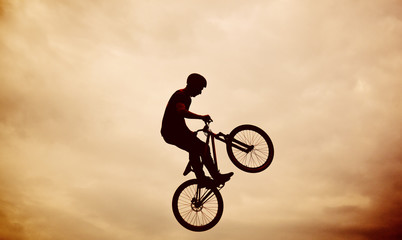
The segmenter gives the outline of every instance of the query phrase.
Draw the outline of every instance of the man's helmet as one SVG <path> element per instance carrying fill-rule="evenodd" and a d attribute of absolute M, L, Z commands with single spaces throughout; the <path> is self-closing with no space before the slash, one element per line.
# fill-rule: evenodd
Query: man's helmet
<path fill-rule="evenodd" d="M 187 79 L 187 85 L 192 86 L 197 86 L 205 88 L 207 86 L 207 82 L 205 78 L 201 75 L 196 73 L 193 73 L 189 75 Z"/>

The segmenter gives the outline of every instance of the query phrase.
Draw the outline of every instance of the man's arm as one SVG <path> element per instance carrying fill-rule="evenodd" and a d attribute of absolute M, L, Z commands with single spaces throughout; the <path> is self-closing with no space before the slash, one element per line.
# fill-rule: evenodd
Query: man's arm
<path fill-rule="evenodd" d="M 211 117 L 208 115 L 199 115 L 189 111 L 186 109 L 184 104 L 182 103 L 177 103 L 176 106 L 176 111 L 185 118 L 194 119 L 200 119 L 206 122 L 212 121 Z"/>

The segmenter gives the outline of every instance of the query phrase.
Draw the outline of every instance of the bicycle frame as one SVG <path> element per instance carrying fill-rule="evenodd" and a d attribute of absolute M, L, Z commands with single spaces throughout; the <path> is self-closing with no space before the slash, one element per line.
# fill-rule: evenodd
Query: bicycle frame
<path fill-rule="evenodd" d="M 246 144 L 233 138 L 234 139 L 229 139 L 229 135 L 224 133 L 220 132 L 217 134 L 213 133 L 209 128 L 209 123 L 206 123 L 203 129 L 198 130 L 197 132 L 202 131 L 206 134 L 207 137 L 206 142 L 206 146 L 210 145 L 208 144 L 210 140 L 211 142 L 213 157 L 214 164 L 217 166 L 217 159 L 215 143 L 215 139 L 225 143 L 226 145 L 230 145 L 238 149 L 247 153 L 248 153 L 253 150 L 254 146 Z"/>
<path fill-rule="evenodd" d="M 216 166 L 218 169 L 216 150 L 215 143 L 215 139 L 225 143 L 226 145 L 230 145 L 238 149 L 247 153 L 249 153 L 254 147 L 255 146 L 248 145 L 242 142 L 235 139 L 230 139 L 228 134 L 222 134 L 224 133 L 220 132 L 217 134 L 213 133 L 209 128 L 209 123 L 206 123 L 203 129 L 197 130 L 196 133 L 197 133 L 201 131 L 205 133 L 207 138 L 206 139 L 206 147 L 208 147 L 210 142 L 211 142 L 212 150 L 212 156 L 213 162 Z M 211 198 L 212 191 L 210 189 L 207 191 L 201 196 L 201 188 L 198 187 L 194 198 L 193 198 L 195 206 L 203 205 L 206 202 Z M 222 184 L 216 187 L 219 190 L 224 187 L 224 184 Z"/>
<path fill-rule="evenodd" d="M 191 170 L 197 170 L 196 178 L 188 180 L 180 185 L 174 193 L 172 201 L 172 207 L 174 215 L 178 222 L 184 227 L 190 230 L 199 232 L 208 230 L 215 226 L 219 221 L 223 213 L 223 199 L 220 191 L 231 177 L 233 173 L 223 174 L 219 175 L 216 171 L 218 168 L 215 140 L 220 141 L 225 143 L 228 156 L 232 163 L 241 170 L 251 173 L 257 173 L 263 171 L 271 164 L 274 152 L 272 141 L 265 131 L 258 127 L 253 125 L 247 124 L 240 125 L 236 127 L 228 134 L 220 132 L 216 134 L 209 129 L 209 122 L 205 122 L 205 126 L 201 129 L 196 131 L 193 137 L 199 132 L 204 132 L 206 139 L 205 143 L 197 140 L 201 150 L 198 146 L 197 152 L 206 163 L 208 171 L 216 178 L 198 174 L 197 169 L 193 169 L 191 159 L 188 163 L 182 175 L 186 176 Z M 201 160 L 198 164 L 199 159 L 194 159 L 198 161 L 194 164 L 203 168 Z"/>

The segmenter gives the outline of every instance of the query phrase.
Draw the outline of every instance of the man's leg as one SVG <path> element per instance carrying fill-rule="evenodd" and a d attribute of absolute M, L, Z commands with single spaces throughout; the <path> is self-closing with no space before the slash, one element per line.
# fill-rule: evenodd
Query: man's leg
<path fill-rule="evenodd" d="M 206 167 L 211 175 L 213 179 L 219 182 L 224 182 L 228 181 L 233 174 L 234 173 L 221 174 L 217 168 L 216 164 L 214 163 L 211 155 L 210 148 L 206 143 L 197 138 L 193 141 L 197 144 L 194 145 L 197 147 L 198 154 L 200 154 L 202 159 L 202 162 Z"/>
<path fill-rule="evenodd" d="M 189 154 L 189 158 L 190 164 L 194 173 L 195 173 L 197 179 L 204 179 L 206 178 L 205 174 L 203 170 L 203 166 L 200 157 L 200 152 L 197 150 L 196 143 L 195 139 L 199 139 L 194 136 L 188 135 L 183 135 L 174 139 L 165 139 L 165 141 L 178 147 L 183 150 L 187 151 Z"/>
<path fill-rule="evenodd" d="M 198 180 L 199 179 L 205 178 L 205 174 L 203 170 L 203 167 L 201 162 L 200 157 L 197 152 L 191 151 L 189 153 L 189 157 L 190 163 L 195 174 Z"/>
<path fill-rule="evenodd" d="M 194 135 L 189 135 L 185 136 L 181 136 L 173 141 L 166 142 L 173 144 L 182 149 L 189 152 L 189 157 L 190 163 L 195 174 L 197 178 L 201 180 L 206 178 L 203 169 L 203 164 L 205 165 L 211 175 L 213 179 L 219 182 L 224 182 L 228 181 L 233 174 L 232 172 L 225 174 L 220 174 L 216 166 L 213 161 L 209 148 L 209 146 Z M 202 158 L 202 162 L 200 161 L 200 157 Z"/>

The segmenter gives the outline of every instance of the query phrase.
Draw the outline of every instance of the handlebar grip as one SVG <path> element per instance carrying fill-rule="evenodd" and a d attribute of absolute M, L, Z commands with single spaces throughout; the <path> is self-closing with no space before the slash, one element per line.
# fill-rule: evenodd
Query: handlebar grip
<path fill-rule="evenodd" d="M 211 119 L 203 122 L 206 124 L 208 124 L 214 121 Z"/>

